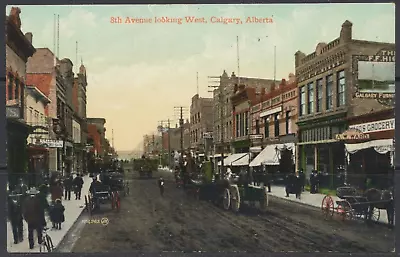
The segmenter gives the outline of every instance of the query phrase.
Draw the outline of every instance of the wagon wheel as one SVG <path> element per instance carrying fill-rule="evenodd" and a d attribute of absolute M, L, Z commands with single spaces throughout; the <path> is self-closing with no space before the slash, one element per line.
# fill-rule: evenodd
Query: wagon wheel
<path fill-rule="evenodd" d="M 223 192 L 222 198 L 223 196 L 222 203 L 223 207 L 225 210 L 229 210 L 230 206 L 230 192 L 228 188 L 225 188 Z"/>
<path fill-rule="evenodd" d="M 372 210 L 371 217 L 371 221 L 376 222 L 378 222 L 380 218 L 380 209 L 379 209 L 375 207 L 371 207 L 373 208 Z"/>
<path fill-rule="evenodd" d="M 267 210 L 267 208 L 269 204 L 269 197 L 267 189 L 267 187 L 263 187 L 262 190 L 262 196 L 260 200 L 260 209 L 262 212 L 266 212 Z"/>
<path fill-rule="evenodd" d="M 341 202 L 340 206 L 338 206 L 339 212 L 340 217 L 341 215 L 342 221 L 349 220 L 353 219 L 354 217 L 354 211 L 350 203 L 346 200 L 345 200 Z"/>
<path fill-rule="evenodd" d="M 230 192 L 230 197 L 231 207 L 234 212 L 238 212 L 240 208 L 241 200 L 239 189 L 237 185 L 231 185 Z"/>
<path fill-rule="evenodd" d="M 322 199 L 321 209 L 326 220 L 329 216 L 331 219 L 334 213 L 334 203 L 332 197 L 328 195 L 327 195 Z"/>

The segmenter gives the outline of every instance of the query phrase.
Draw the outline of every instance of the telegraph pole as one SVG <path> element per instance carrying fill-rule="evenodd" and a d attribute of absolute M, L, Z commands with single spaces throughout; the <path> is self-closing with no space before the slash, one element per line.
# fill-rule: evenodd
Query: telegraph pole
<path fill-rule="evenodd" d="M 219 89 L 218 98 L 219 96 L 218 103 L 219 101 L 220 117 L 220 127 L 221 133 L 220 131 L 221 139 L 221 145 L 220 149 L 221 155 L 221 167 L 220 172 L 221 170 L 221 174 L 223 177 L 225 173 L 224 160 L 224 134 L 224 106 L 223 88 L 221 84 L 221 78 L 220 76 L 218 77 L 208 77 L 211 78 L 219 78 L 219 84 L 218 86 L 214 85 L 210 85 L 209 88 L 215 89 L 217 88 Z M 215 145 L 215 136 L 213 136 L 214 142 Z M 215 109 L 214 112 L 215 114 Z"/>
<path fill-rule="evenodd" d="M 179 111 L 179 121 L 181 138 L 180 139 L 181 157 L 183 159 L 184 141 L 184 111 L 186 111 L 185 107 L 181 106 L 177 106 L 179 107 L 173 107 L 176 108 L 174 109 Z"/>
<path fill-rule="evenodd" d="M 161 120 L 160 122 L 159 120 L 162 131 L 161 130 L 162 136 L 162 146 L 164 142 L 164 123 L 167 123 L 168 141 L 168 165 L 171 169 L 171 154 L 170 137 L 170 119 L 167 120 Z M 164 155 L 164 147 L 162 147 L 163 157 Z"/>

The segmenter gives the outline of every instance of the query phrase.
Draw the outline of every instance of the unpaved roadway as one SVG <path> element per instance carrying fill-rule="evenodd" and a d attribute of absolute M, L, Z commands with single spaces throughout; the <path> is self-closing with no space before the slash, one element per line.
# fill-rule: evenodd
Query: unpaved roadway
<path fill-rule="evenodd" d="M 141 252 L 178 251 L 192 252 L 196 251 L 207 252 L 235 251 L 258 252 L 286 252 L 290 251 L 301 252 L 327 252 L 331 251 L 340 252 L 391 252 L 394 248 L 394 231 L 380 225 L 367 226 L 363 223 L 334 220 L 325 221 L 318 209 L 301 205 L 276 198 L 270 199 L 269 211 L 263 215 L 254 208 L 247 207 L 237 214 L 230 211 L 225 211 L 208 202 L 198 201 L 176 188 L 171 173 L 159 171 L 155 176 L 161 175 L 166 179 L 165 196 L 160 197 L 156 179 L 144 180 L 138 179 L 136 173 L 127 173 L 127 178 L 131 178 L 130 185 L 130 195 L 122 199 L 122 206 L 119 213 L 112 211 L 109 205 L 104 206 L 102 211 L 92 217 L 93 221 L 106 217 L 109 221 L 109 225 L 93 224 L 86 224 L 75 241 L 72 252 L 118 252 L 137 251 Z"/>

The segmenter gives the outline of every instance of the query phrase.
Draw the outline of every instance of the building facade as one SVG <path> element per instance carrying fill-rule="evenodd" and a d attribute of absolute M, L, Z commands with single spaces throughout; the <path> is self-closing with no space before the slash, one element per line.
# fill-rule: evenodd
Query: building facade
<path fill-rule="evenodd" d="M 24 176 L 27 170 L 27 139 L 31 131 L 31 127 L 26 124 L 26 102 L 25 91 L 27 82 L 26 77 L 27 60 L 35 53 L 35 49 L 32 44 L 32 33 L 23 34 L 21 30 L 20 9 L 12 6 L 10 13 L 6 18 L 5 24 L 6 30 L 6 108 L 6 115 L 7 143 L 6 149 L 7 153 L 7 168 L 9 172 L 9 182 L 11 189 L 16 183 L 18 177 Z"/>
<path fill-rule="evenodd" d="M 254 104 L 252 104 L 250 113 L 251 121 L 251 134 L 258 136 L 251 141 L 251 147 L 258 148 L 264 152 L 259 154 L 265 159 L 259 157 L 251 166 L 259 166 L 263 163 L 268 166 L 269 172 L 275 172 L 271 166 L 283 173 L 293 172 L 295 168 L 296 151 L 295 146 L 297 142 L 297 126 L 296 124 L 298 116 L 297 109 L 297 86 L 294 74 L 289 74 L 289 80 L 282 79 L 281 83 L 275 87 L 273 87 L 269 93 L 262 93 Z"/>
<path fill-rule="evenodd" d="M 213 93 L 213 113 L 214 118 L 213 137 L 214 143 L 218 152 L 224 151 L 226 154 L 231 152 L 231 141 L 233 137 L 232 108 L 231 98 L 234 93 L 234 89 L 235 85 L 243 84 L 247 87 L 251 87 L 256 89 L 256 93 L 261 93 L 261 88 L 265 88 L 268 92 L 275 80 L 242 77 L 238 77 L 233 73 L 230 78 L 225 71 L 224 71 L 220 78 L 218 89 L 215 89 Z M 222 138 L 222 133 L 223 135 L 223 141 Z"/>
<path fill-rule="evenodd" d="M 50 138 L 49 135 L 49 129 L 52 123 L 48 118 L 46 112 L 46 106 L 52 101 L 47 97 L 36 87 L 32 85 L 26 85 L 26 123 L 32 126 L 32 131 L 28 138 L 28 145 L 27 149 L 28 153 L 28 173 L 32 184 L 36 184 L 42 182 L 37 180 L 49 171 L 49 159 L 48 142 Z"/>
<path fill-rule="evenodd" d="M 205 140 L 203 137 L 204 133 L 212 132 L 213 126 L 213 98 L 202 98 L 197 94 L 192 97 L 192 102 L 190 108 L 190 148 L 197 152 L 205 153 Z"/>
<path fill-rule="evenodd" d="M 347 118 L 362 115 L 372 110 L 376 111 L 391 108 L 378 99 L 357 97 L 357 72 L 353 63 L 360 58 L 369 58 L 369 56 L 376 56 L 382 50 L 394 50 L 394 44 L 356 40 L 352 39 L 352 22 L 344 21 L 339 37 L 328 43 L 318 43 L 315 51 L 307 56 L 298 50 L 295 55 L 296 76 L 298 80 L 298 105 L 299 117 L 298 121 L 299 131 L 299 150 L 298 166 L 308 173 L 315 169 L 331 176 L 328 184 L 333 185 L 334 174 L 345 165 L 345 147 L 343 142 L 336 140 L 336 135 L 343 133 L 348 127 Z"/>
<path fill-rule="evenodd" d="M 28 60 L 27 67 L 27 83 L 36 87 L 47 97 L 51 100 L 51 103 L 47 104 L 45 110 L 50 122 L 60 118 L 60 115 L 65 114 L 61 110 L 62 103 L 59 100 L 64 98 L 64 88 L 59 73 L 59 68 L 57 65 L 57 57 L 47 48 L 37 48 L 35 54 Z M 63 168 L 63 152 L 64 146 L 62 134 L 56 134 L 54 121 L 49 127 L 49 138 L 48 142 L 49 160 L 49 171 L 61 171 Z"/>

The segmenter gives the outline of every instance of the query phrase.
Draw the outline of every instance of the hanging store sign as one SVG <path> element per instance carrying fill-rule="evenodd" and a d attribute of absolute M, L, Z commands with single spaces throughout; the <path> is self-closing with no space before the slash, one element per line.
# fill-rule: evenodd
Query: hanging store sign
<path fill-rule="evenodd" d="M 40 146 L 41 145 L 46 146 L 48 148 L 63 148 L 63 141 L 61 140 L 45 139 L 41 138 L 43 139 L 39 139 Z"/>
<path fill-rule="evenodd" d="M 263 137 L 263 135 L 259 134 L 253 134 L 249 135 L 249 137 L 250 140 L 262 139 Z"/>
<path fill-rule="evenodd" d="M 393 118 L 391 119 L 389 119 L 372 122 L 359 124 L 349 126 L 350 129 L 354 129 L 359 131 L 363 133 L 368 133 L 379 132 L 383 131 L 394 130 L 395 128 L 395 119 Z"/>
<path fill-rule="evenodd" d="M 21 111 L 20 107 L 16 106 L 6 106 L 6 117 L 9 118 L 17 119 L 21 118 Z"/>
<path fill-rule="evenodd" d="M 369 134 L 365 134 L 362 132 L 356 129 L 350 129 L 341 134 L 337 134 L 336 136 L 336 140 L 344 141 L 353 140 L 365 140 L 369 139 Z"/>

